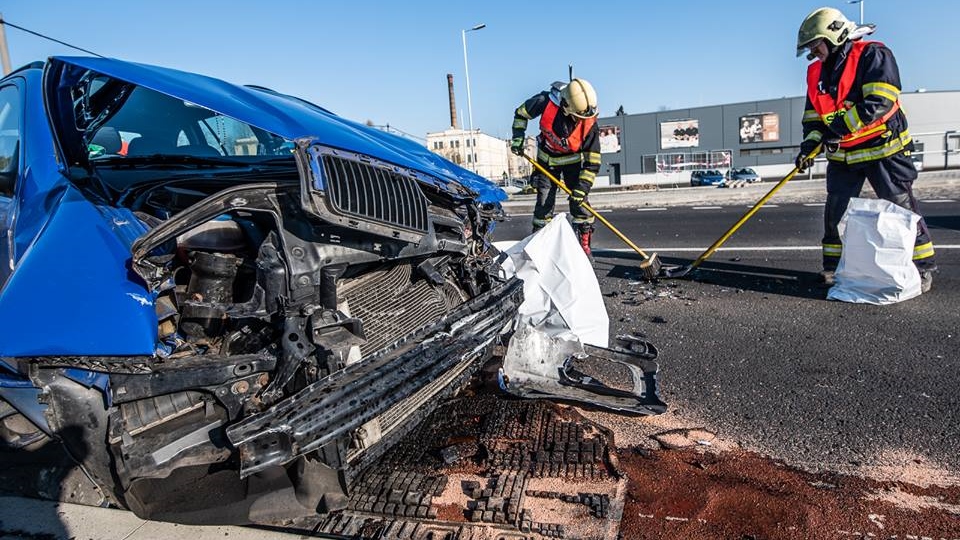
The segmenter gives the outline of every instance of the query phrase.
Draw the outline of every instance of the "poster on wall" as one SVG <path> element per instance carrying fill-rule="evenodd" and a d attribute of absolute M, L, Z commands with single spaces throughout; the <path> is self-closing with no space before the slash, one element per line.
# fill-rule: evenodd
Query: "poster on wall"
<path fill-rule="evenodd" d="M 599 127 L 600 141 L 600 153 L 614 153 L 619 152 L 621 148 L 620 137 L 620 127 L 608 125 Z"/>
<path fill-rule="evenodd" d="M 739 125 L 740 125 L 740 144 L 767 142 L 774 142 L 779 140 L 779 116 L 775 113 L 756 113 L 740 117 Z"/>
<path fill-rule="evenodd" d="M 692 119 L 680 120 L 664 122 L 660 122 L 660 143 L 661 149 L 695 147 L 699 146 L 699 125 L 698 120 Z"/>

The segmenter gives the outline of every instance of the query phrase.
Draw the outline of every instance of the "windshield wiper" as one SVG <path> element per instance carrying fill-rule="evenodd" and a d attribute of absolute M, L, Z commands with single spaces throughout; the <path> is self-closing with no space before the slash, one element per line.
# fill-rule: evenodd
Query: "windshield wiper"
<path fill-rule="evenodd" d="M 107 156 L 90 159 L 91 164 L 98 166 L 102 165 L 138 167 L 158 165 L 186 165 L 193 166 L 198 165 L 202 166 L 231 167 L 246 169 L 252 167 L 253 163 L 242 162 L 232 159 L 221 157 L 199 156 L 189 155 L 153 154 L 138 156 Z"/>

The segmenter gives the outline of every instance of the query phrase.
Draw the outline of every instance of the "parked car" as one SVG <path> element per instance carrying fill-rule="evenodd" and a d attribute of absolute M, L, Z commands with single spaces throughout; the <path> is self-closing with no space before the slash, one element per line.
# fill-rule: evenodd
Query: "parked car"
<path fill-rule="evenodd" d="M 691 172 L 691 186 L 714 185 L 718 185 L 723 184 L 725 179 L 723 174 L 717 170 L 709 169 L 711 170 L 696 170 Z"/>
<path fill-rule="evenodd" d="M 22 449 L 58 438 L 113 505 L 132 509 L 139 517 L 189 523 L 245 523 L 282 520 L 345 508 L 349 484 L 361 470 L 453 393 L 488 359 L 522 299 L 521 281 L 503 279 L 489 238 L 505 194 L 493 184 L 410 141 L 340 117 L 307 101 L 260 87 L 235 85 L 196 74 L 103 58 L 57 57 L 23 67 L 0 80 L 0 375 L 0 443 Z"/>
<path fill-rule="evenodd" d="M 744 181 L 748 183 L 760 182 L 762 180 L 761 176 L 756 173 L 754 169 L 750 168 L 732 168 L 727 172 L 728 180 L 733 181 Z"/>

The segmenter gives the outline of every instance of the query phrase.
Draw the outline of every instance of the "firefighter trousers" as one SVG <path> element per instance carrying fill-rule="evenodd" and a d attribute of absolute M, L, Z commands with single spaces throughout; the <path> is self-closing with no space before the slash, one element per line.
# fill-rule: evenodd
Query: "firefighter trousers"
<path fill-rule="evenodd" d="M 913 182 L 917 177 L 917 172 L 909 156 L 902 152 L 889 157 L 852 166 L 842 162 L 829 161 L 826 174 L 827 196 L 825 208 L 825 233 L 822 241 L 824 270 L 835 270 L 839 262 L 842 246 L 838 230 L 838 225 L 852 197 L 859 197 L 865 180 L 869 182 L 878 198 L 886 200 L 919 214 L 918 204 L 912 189 Z M 925 220 L 921 217 L 918 223 L 913 258 L 914 263 L 919 270 L 930 270 L 936 268 L 932 241 Z"/>
<path fill-rule="evenodd" d="M 554 215 L 555 202 L 558 189 L 557 185 L 536 169 L 531 176 L 531 183 L 538 189 L 533 218 L 533 229 L 536 230 L 544 226 L 551 221 Z M 572 192 L 579 189 L 585 193 L 589 193 L 590 185 L 580 181 L 581 164 L 577 163 L 552 168 L 540 161 L 542 167 L 559 180 Z M 579 232 L 591 230 L 594 217 L 582 207 L 581 203 L 569 197 L 569 209 L 575 229 Z"/>

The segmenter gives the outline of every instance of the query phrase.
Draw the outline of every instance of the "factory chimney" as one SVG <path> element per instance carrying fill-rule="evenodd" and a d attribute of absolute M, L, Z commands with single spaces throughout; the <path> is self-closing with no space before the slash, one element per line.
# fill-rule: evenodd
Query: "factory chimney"
<path fill-rule="evenodd" d="M 449 99 L 450 121 L 451 127 L 453 129 L 458 129 L 457 124 L 457 119 L 455 102 L 453 80 L 453 74 L 447 74 L 448 89 Z"/>

